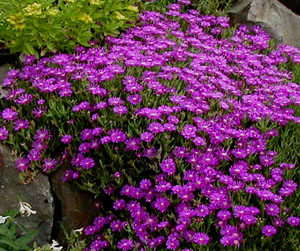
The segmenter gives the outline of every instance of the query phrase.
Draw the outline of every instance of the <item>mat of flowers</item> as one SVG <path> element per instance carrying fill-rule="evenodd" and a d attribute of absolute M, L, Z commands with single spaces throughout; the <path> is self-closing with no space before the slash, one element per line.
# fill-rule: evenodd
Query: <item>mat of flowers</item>
<path fill-rule="evenodd" d="M 200 246 L 218 241 L 224 246 L 239 246 L 247 240 L 247 234 L 253 229 L 266 237 L 273 237 L 281 227 L 299 226 L 300 219 L 286 210 L 285 199 L 295 193 L 298 185 L 291 179 L 295 166 L 292 162 L 275 164 L 276 152 L 266 146 L 270 138 L 278 136 L 278 128 L 290 122 L 300 123 L 290 105 L 300 105 L 300 86 L 292 81 L 292 73 L 281 69 L 280 65 L 289 61 L 300 63 L 300 50 L 286 45 L 279 45 L 276 50 L 268 51 L 270 37 L 258 26 L 248 28 L 242 25 L 229 37 L 230 24 L 227 17 L 203 16 L 194 10 L 182 11 L 188 0 L 168 6 L 168 13 L 145 12 L 140 15 L 141 24 L 127 31 L 119 38 L 107 38 L 107 46 L 100 48 L 78 48 L 74 54 L 60 54 L 35 61 L 34 57 L 26 56 L 22 70 L 10 70 L 3 84 L 8 92 L 1 104 L 2 126 L 0 130 L 0 140 L 14 146 L 14 150 L 23 154 L 16 162 L 16 168 L 25 172 L 38 168 L 47 173 L 55 169 L 66 160 L 72 163 L 62 179 L 66 182 L 70 180 L 98 195 L 102 192 L 108 199 L 102 202 L 104 210 L 84 232 L 91 241 L 90 250 L 183 250 L 199 250 Z"/>

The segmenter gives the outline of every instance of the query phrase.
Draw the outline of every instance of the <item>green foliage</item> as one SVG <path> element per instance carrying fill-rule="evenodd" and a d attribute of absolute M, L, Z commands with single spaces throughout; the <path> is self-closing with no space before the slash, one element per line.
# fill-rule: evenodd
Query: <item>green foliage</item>
<path fill-rule="evenodd" d="M 241 2 L 241 0 L 192 0 L 192 4 L 194 8 L 200 11 L 200 13 L 207 15 L 211 14 L 218 15 L 223 14 L 229 9 L 237 2 Z"/>
<path fill-rule="evenodd" d="M 74 230 L 72 230 L 70 234 L 66 234 L 66 238 L 68 245 L 67 250 L 70 251 L 80 251 L 87 247 L 86 242 L 82 237 L 81 235 L 83 230 L 83 227 L 82 229 Z"/>
<path fill-rule="evenodd" d="M 158 0 L 155 2 L 151 2 L 149 1 L 144 3 L 144 8 L 149 11 L 157 11 L 162 13 L 166 12 L 167 8 L 166 8 L 168 5 L 177 2 L 174 0 Z"/>
<path fill-rule="evenodd" d="M 37 231 L 29 231 L 20 224 L 15 221 L 14 218 L 19 214 L 18 210 L 11 210 L 4 213 L 3 216 L 9 216 L 5 221 L 4 223 L 0 224 L 0 250 L 11 251 L 29 251 L 33 250 L 30 244 L 33 240 L 37 234 Z"/>
<path fill-rule="evenodd" d="M 242 1 L 240 0 L 191 0 L 191 5 L 186 8 L 191 8 L 199 10 L 201 14 L 210 15 L 210 14 L 217 15 L 224 15 L 226 11 L 232 7 L 235 3 L 240 2 Z M 144 3 L 146 10 L 153 11 L 158 11 L 162 13 L 164 13 L 167 9 L 166 7 L 170 4 L 177 2 L 174 0 L 158 0 L 154 2 L 148 2 Z"/>
<path fill-rule="evenodd" d="M 67 247 L 63 250 L 70 251 L 81 251 L 85 249 L 87 247 L 86 242 L 81 236 L 83 229 L 72 230 L 70 234 L 67 233 L 63 226 L 62 227 L 64 231 L 65 237 L 67 243 L 66 245 Z M 34 251 L 48 251 L 59 250 L 62 248 L 56 241 L 52 241 L 52 244 L 47 244 L 40 247 L 35 243 L 34 244 Z"/>
<path fill-rule="evenodd" d="M 44 56 L 47 52 L 58 51 L 64 51 L 71 52 L 77 44 L 89 46 L 89 40 L 99 40 L 108 35 L 116 36 L 123 30 L 133 25 L 138 16 L 139 8 L 135 5 L 141 1 L 139 0 L 40 0 L 35 1 L 29 0 L 23 1 L 19 0 L 0 0 L 0 40 L 12 53 L 19 52 L 27 54 L 33 54 L 37 56 Z"/>

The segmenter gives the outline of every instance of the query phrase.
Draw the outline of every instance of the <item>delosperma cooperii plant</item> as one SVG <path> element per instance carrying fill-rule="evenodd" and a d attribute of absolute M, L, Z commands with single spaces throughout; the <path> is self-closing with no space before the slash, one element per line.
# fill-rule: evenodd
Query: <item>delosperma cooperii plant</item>
<path fill-rule="evenodd" d="M 231 37 L 229 23 L 227 17 L 203 16 L 193 9 L 183 13 L 184 5 L 189 1 L 177 1 L 180 3 L 169 5 L 167 13 L 145 12 L 140 15 L 141 25 L 131 28 L 119 38 L 107 37 L 107 47 L 86 49 L 79 46 L 74 54 L 58 54 L 35 62 L 33 57 L 25 57 L 23 70 L 11 70 L 3 84 L 8 92 L 1 104 L 2 124 L 0 138 L 21 155 L 16 162 L 16 167 L 28 175 L 38 168 L 47 174 L 66 162 L 70 167 L 62 178 L 66 182 L 72 180 L 81 188 L 88 190 L 100 198 L 105 197 L 103 211 L 93 224 L 85 228 L 85 235 L 93 237 L 89 250 L 195 250 L 217 241 L 223 246 L 240 247 L 245 241 L 252 228 L 266 237 L 273 237 L 279 229 L 288 225 L 299 227 L 299 218 L 289 211 L 285 201 L 297 190 L 297 183 L 291 179 L 295 166 L 292 162 L 275 165 L 276 152 L 266 146 L 270 138 L 278 136 L 278 129 L 288 123 L 300 123 L 291 106 L 300 105 L 300 86 L 292 81 L 292 73 L 281 69 L 280 65 L 289 61 L 300 63 L 300 50 L 286 45 L 281 45 L 275 50 L 268 51 L 270 38 L 260 27 L 240 26 Z"/>

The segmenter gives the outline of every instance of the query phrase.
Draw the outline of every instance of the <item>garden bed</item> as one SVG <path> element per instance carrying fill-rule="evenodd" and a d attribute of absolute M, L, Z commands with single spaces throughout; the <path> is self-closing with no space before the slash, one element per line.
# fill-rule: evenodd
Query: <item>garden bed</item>
<path fill-rule="evenodd" d="M 237 28 L 230 27 L 228 18 L 202 14 L 185 6 L 190 1 L 180 0 L 178 4 L 169 5 L 165 14 L 146 11 L 140 15 L 140 24 L 126 31 L 118 38 L 106 36 L 105 46 L 88 48 L 80 46 L 71 54 L 58 53 L 38 60 L 31 56 L 25 56 L 23 68 L 9 72 L 3 84 L 8 93 L 0 102 L 1 115 L 0 140 L 13 147 L 19 156 L 14 165 L 21 172 L 24 179 L 39 172 L 49 175 L 64 165 L 63 182 L 72 182 L 95 197 L 98 215 L 91 224 L 80 231 L 85 241 L 80 243 L 82 250 L 203 250 L 229 250 L 239 248 L 243 250 L 298 248 L 300 243 L 294 236 L 300 223 L 298 206 L 300 197 L 297 191 L 299 155 L 292 157 L 285 151 L 296 144 L 299 126 L 300 87 L 295 81 L 299 80 L 300 49 L 285 45 L 271 48 L 271 37 L 258 26 L 249 27 L 242 25 Z M 290 133 L 297 133 L 291 140 Z M 295 77 L 289 70 L 294 69 Z"/>

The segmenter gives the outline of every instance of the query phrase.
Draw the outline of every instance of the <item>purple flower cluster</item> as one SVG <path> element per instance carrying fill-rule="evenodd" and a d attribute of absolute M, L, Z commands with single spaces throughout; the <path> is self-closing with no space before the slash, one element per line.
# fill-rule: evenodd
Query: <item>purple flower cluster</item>
<path fill-rule="evenodd" d="M 115 247 L 121 250 L 167 249 L 172 250 L 197 250 L 202 245 L 208 245 L 214 237 L 198 229 L 198 225 L 215 221 L 214 226 L 220 234 L 221 245 L 238 247 L 243 243 L 246 229 L 260 226 L 262 216 L 264 223 L 273 222 L 259 229 L 267 237 L 274 235 L 285 222 L 292 226 L 299 226 L 300 220 L 295 216 L 281 217 L 286 197 L 292 196 L 297 188 L 297 183 L 284 177 L 287 171 L 294 168 L 293 164 L 285 163 L 275 166 L 275 158 L 278 153 L 267 148 L 267 140 L 278 135 L 278 129 L 261 130 L 258 122 L 268 121 L 278 128 L 290 122 L 300 123 L 290 105 L 300 105 L 300 86 L 291 81 L 291 72 L 279 69 L 278 65 L 289 60 L 300 63 L 300 50 L 281 44 L 277 49 L 267 53 L 269 38 L 260 27 L 240 26 L 230 39 L 222 35 L 229 26 L 227 17 L 203 16 L 196 11 L 181 12 L 182 4 L 189 4 L 189 0 L 181 0 L 169 6 L 166 15 L 154 12 L 144 12 L 140 17 L 142 25 L 130 29 L 119 38 L 107 37 L 108 49 L 102 48 L 87 49 L 79 47 L 73 55 L 61 54 L 40 60 L 35 64 L 30 60 L 21 71 L 11 70 L 3 84 L 9 91 L 5 99 L 12 105 L 0 113 L 5 125 L 0 128 L 0 140 L 6 140 L 13 125 L 14 131 L 28 130 L 44 119 L 53 119 L 51 109 L 56 110 L 63 127 L 52 131 L 51 127 L 36 130 L 28 155 L 17 160 L 16 167 L 24 172 L 32 162 L 40 163 L 44 172 L 52 171 L 72 151 L 71 162 L 73 168 L 66 171 L 63 181 L 72 180 L 98 169 L 102 176 L 101 168 L 106 155 L 111 158 L 105 163 L 105 173 L 110 173 L 111 184 L 102 191 L 113 199 L 112 214 L 96 218 L 94 224 L 85 228 L 85 234 L 95 236 L 89 250 L 98 250 Z M 124 171 L 125 166 L 111 170 L 112 162 L 121 163 L 116 156 L 123 154 L 145 160 L 150 165 L 134 167 L 140 173 L 135 179 L 129 178 L 131 170 Z M 57 137 L 65 149 L 59 161 L 43 154 L 52 141 Z M 35 124 L 27 121 L 14 107 L 30 107 Z M 48 100 L 34 98 L 38 95 L 54 97 Z M 246 205 L 247 199 L 235 199 L 247 197 L 256 205 Z M 53 106 L 53 100 L 57 100 L 57 106 Z M 111 239 L 105 238 L 112 232 Z M 145 178 L 142 171 L 148 174 Z"/>

